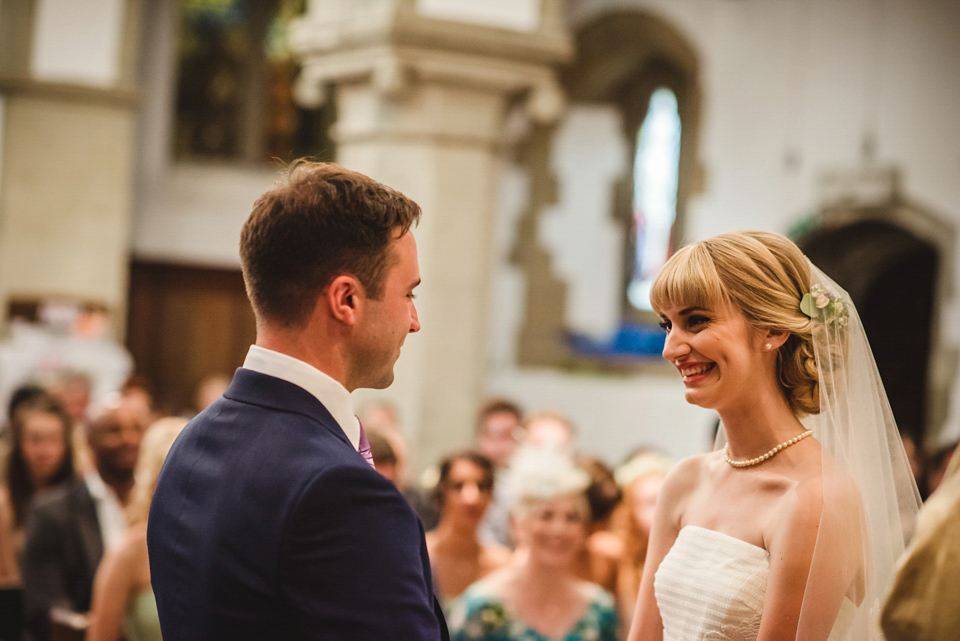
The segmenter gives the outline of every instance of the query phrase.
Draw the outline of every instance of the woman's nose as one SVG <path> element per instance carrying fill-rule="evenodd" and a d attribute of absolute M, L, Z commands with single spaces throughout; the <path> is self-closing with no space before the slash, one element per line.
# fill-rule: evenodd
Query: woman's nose
<path fill-rule="evenodd" d="M 666 334 L 662 355 L 665 360 L 672 362 L 688 353 L 689 351 L 689 346 L 684 338 L 683 333 L 674 329 Z"/>

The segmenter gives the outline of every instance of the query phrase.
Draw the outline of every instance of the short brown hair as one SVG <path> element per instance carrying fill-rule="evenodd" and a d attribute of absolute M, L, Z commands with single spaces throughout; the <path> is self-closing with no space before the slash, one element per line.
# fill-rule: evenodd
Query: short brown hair
<path fill-rule="evenodd" d="M 257 200 L 241 232 L 240 255 L 246 289 L 255 311 L 259 316 L 287 326 L 302 326 L 311 311 L 316 297 L 337 275 L 350 274 L 357 278 L 372 299 L 382 298 L 385 277 L 390 263 L 390 244 L 397 231 L 402 235 L 420 220 L 420 206 L 402 194 L 360 173 L 345 169 L 335 164 L 299 160 L 290 165 L 279 183 Z"/>
<path fill-rule="evenodd" d="M 494 414 L 505 413 L 511 414 L 517 419 L 518 423 L 522 420 L 522 412 L 519 405 L 507 399 L 501 398 L 493 398 L 484 402 L 478 410 L 475 425 L 476 432 L 480 434 L 484 427 L 487 419 Z"/>
<path fill-rule="evenodd" d="M 480 469 L 483 475 L 481 486 L 489 489 L 492 495 L 495 478 L 495 468 L 493 462 L 483 454 L 475 450 L 463 450 L 449 454 L 442 459 L 439 466 L 439 476 L 434 491 L 434 497 L 438 506 L 443 507 L 445 495 L 450 486 L 450 475 L 455 464 L 460 461 L 467 461 Z"/>

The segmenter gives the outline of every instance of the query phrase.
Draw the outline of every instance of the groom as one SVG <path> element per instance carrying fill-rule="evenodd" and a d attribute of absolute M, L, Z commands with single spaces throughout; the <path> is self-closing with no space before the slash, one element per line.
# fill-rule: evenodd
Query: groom
<path fill-rule="evenodd" d="M 257 320 L 257 339 L 223 397 L 196 417 L 173 446 L 160 476 L 149 519 L 148 542 L 152 580 L 165 641 L 299 639 L 436 641 L 449 636 L 432 588 L 430 567 L 419 521 L 393 484 L 374 471 L 363 429 L 352 411 L 350 392 L 359 387 L 384 388 L 393 383 L 393 370 L 406 335 L 420 330 L 412 292 L 420 281 L 416 244 L 410 228 L 419 221 L 420 207 L 403 195 L 362 175 L 331 164 L 298 162 L 284 181 L 258 199 L 241 232 L 240 253 L 246 287 Z"/>

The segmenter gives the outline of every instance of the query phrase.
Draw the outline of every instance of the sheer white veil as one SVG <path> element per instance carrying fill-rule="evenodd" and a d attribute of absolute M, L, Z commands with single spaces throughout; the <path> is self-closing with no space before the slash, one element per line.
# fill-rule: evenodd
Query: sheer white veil
<path fill-rule="evenodd" d="M 921 500 L 861 321 L 848 294 L 811 263 L 811 295 L 803 307 L 812 312 L 814 352 L 819 381 L 820 412 L 800 419 L 822 445 L 822 487 L 823 505 L 816 545 L 801 609 L 797 640 L 883 640 L 878 623 L 883 599 L 893 577 L 895 565 L 913 531 Z M 726 439 L 721 429 L 716 441 L 721 448 Z M 847 598 L 836 612 L 840 592 Z"/>

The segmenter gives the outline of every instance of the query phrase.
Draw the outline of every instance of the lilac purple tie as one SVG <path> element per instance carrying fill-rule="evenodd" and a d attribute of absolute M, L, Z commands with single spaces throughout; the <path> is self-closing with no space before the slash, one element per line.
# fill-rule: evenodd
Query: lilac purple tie
<path fill-rule="evenodd" d="M 364 459 L 371 467 L 375 467 L 370 445 L 363 428 L 362 423 L 358 420 L 358 424 L 360 429 L 359 436 L 358 451 Z"/>

